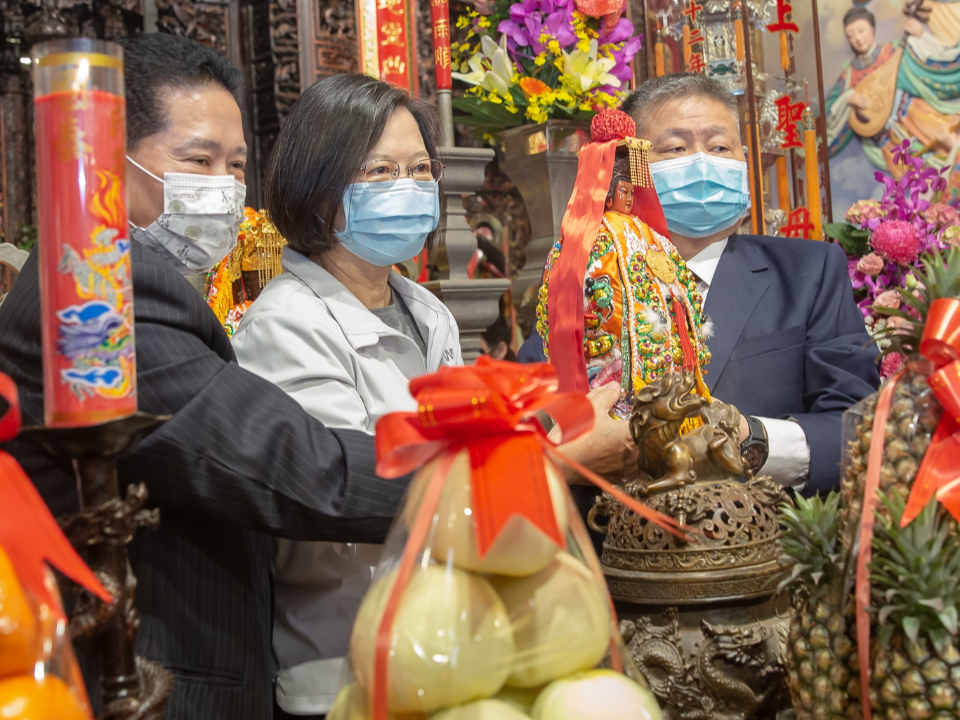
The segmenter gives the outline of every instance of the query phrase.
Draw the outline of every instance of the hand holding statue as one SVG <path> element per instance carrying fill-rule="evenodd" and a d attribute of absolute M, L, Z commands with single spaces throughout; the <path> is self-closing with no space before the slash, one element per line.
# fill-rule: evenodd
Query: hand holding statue
<path fill-rule="evenodd" d="M 635 472 L 638 450 L 630 434 L 629 423 L 611 416 L 610 411 L 620 398 L 620 386 L 614 383 L 591 389 L 587 395 L 594 409 L 595 423 L 593 430 L 585 437 L 560 446 L 562 452 L 594 472 L 612 481 L 620 482 L 624 476 Z M 568 482 L 575 484 L 591 484 L 565 465 L 563 471 Z M 559 428 L 555 426 L 548 436 L 551 440 L 559 441 Z"/>

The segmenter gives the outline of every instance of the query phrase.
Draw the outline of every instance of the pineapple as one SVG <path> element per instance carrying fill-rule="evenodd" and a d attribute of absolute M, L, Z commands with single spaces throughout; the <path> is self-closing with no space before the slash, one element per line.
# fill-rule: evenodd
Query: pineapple
<path fill-rule="evenodd" d="M 855 720 L 861 716 L 859 674 L 854 628 L 846 614 L 838 609 L 853 598 L 845 598 L 840 549 L 838 539 L 839 513 L 839 494 L 831 493 L 826 499 L 797 497 L 795 504 L 788 502 L 780 506 L 784 531 L 781 541 L 783 554 L 780 562 L 792 570 L 780 589 L 791 587 L 794 608 L 789 631 L 786 657 L 788 686 L 798 720 L 837 718 Z"/>
<path fill-rule="evenodd" d="M 916 519 L 907 529 L 899 529 L 899 518 L 942 411 L 925 380 L 931 368 L 917 353 L 931 301 L 944 297 L 960 297 L 960 251 L 952 248 L 945 257 L 934 251 L 925 261 L 917 292 L 901 291 L 903 309 L 883 311 L 902 320 L 881 333 L 888 344 L 885 353 L 898 352 L 906 359 L 905 372 L 894 391 L 885 433 L 871 574 L 874 612 L 871 651 L 871 709 L 880 718 L 960 718 L 955 696 L 960 692 L 960 654 L 957 649 L 956 612 L 960 598 L 953 595 L 960 573 L 960 563 L 951 561 L 960 551 L 957 522 L 935 515 Z M 867 463 L 877 398 L 876 394 L 860 403 L 861 414 L 845 455 L 841 487 L 842 506 L 838 511 L 835 498 L 820 503 L 798 500 L 796 509 L 784 511 L 784 562 L 793 567 L 795 607 L 787 656 L 790 688 L 798 718 L 859 717 L 860 682 L 856 648 L 853 588 Z M 833 662 L 834 686 L 847 688 L 846 705 L 837 694 L 828 691 L 818 659 L 807 660 L 816 649 L 830 651 L 820 656 L 823 663 Z"/>
<path fill-rule="evenodd" d="M 935 299 L 960 296 L 960 251 L 952 248 L 945 257 L 935 251 L 924 260 L 924 271 L 915 295 L 910 291 L 901 290 L 901 301 L 909 310 L 879 309 L 884 313 L 903 320 L 897 327 L 887 326 L 882 332 L 883 339 L 890 342 L 883 354 L 896 352 L 906 358 L 905 373 L 894 392 L 884 438 L 884 457 L 880 472 L 879 495 L 907 497 L 934 431 L 939 423 L 942 410 L 925 381 L 930 367 L 919 355 L 919 347 L 930 303 Z M 840 526 L 840 536 L 847 556 L 852 555 L 859 533 L 867 461 L 871 440 L 877 394 L 862 402 L 863 414 L 854 440 L 850 442 L 841 484 L 843 504 Z M 883 516 L 886 510 L 881 504 L 876 510 Z"/>
<path fill-rule="evenodd" d="M 871 671 L 870 701 L 874 716 L 880 720 L 936 720 L 960 717 L 960 621 L 957 616 L 960 605 L 960 536 L 956 531 L 956 521 L 934 500 L 905 529 L 898 526 L 906 502 L 898 496 L 882 499 L 886 512 L 878 515 L 873 541 L 873 558 L 870 564 L 871 584 L 871 612 L 875 633 L 871 648 Z"/>

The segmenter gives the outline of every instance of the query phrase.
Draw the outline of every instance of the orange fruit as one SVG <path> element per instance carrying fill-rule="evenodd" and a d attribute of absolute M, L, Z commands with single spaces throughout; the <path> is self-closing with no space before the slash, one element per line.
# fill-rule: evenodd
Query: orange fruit
<path fill-rule="evenodd" d="M 33 667 L 37 660 L 37 624 L 36 609 L 28 599 L 5 552 L 0 547 L 0 679 L 10 675 L 32 673 Z M 0 714 L 0 718 L 6 720 L 6 716 Z"/>
<path fill-rule="evenodd" d="M 59 677 L 49 676 L 38 682 L 30 673 L 0 680 L 0 720 L 92 720 L 85 705 L 69 687 Z"/>

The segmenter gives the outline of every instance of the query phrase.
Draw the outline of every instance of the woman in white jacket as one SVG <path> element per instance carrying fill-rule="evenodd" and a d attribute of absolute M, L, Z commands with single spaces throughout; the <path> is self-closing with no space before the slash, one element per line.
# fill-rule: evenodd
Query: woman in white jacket
<path fill-rule="evenodd" d="M 266 173 L 265 198 L 270 217 L 287 241 L 282 258 L 284 273 L 272 280 L 247 312 L 233 340 L 240 365 L 278 384 L 326 425 L 374 431 L 377 420 L 388 412 L 415 409 L 408 380 L 446 365 L 462 364 L 457 326 L 449 310 L 428 291 L 391 270 L 393 265 L 416 256 L 435 239 L 440 215 L 441 164 L 436 158 L 437 123 L 432 112 L 399 89 L 364 75 L 340 75 L 315 84 L 297 101 L 280 134 Z M 280 667 L 275 698 L 282 713 L 314 717 L 326 713 L 334 699 L 354 617 L 370 581 L 379 547 L 279 540 L 277 561 L 274 649 Z"/>

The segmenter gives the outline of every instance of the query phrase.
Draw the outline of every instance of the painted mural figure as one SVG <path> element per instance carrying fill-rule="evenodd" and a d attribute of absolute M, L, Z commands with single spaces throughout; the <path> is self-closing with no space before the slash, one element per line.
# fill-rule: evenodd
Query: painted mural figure
<path fill-rule="evenodd" d="M 873 136 L 860 138 L 861 146 L 868 159 L 876 166 L 898 177 L 902 170 L 893 164 L 892 149 L 909 138 L 916 153 L 928 147 L 923 157 L 928 165 L 935 167 L 953 166 L 957 149 L 956 134 L 951 131 L 960 119 L 960 2 L 944 2 L 928 0 L 904 24 L 906 42 L 896 74 L 896 87 L 890 114 L 883 128 Z M 870 107 L 872 98 L 863 92 L 863 85 L 873 74 L 888 72 L 894 68 L 901 41 L 877 44 L 875 34 L 876 22 L 873 14 L 864 7 L 854 7 L 843 16 L 844 31 L 855 57 L 846 63 L 841 74 L 826 100 L 827 122 L 830 156 L 838 155 L 857 134 L 851 124 L 851 116 Z"/>

